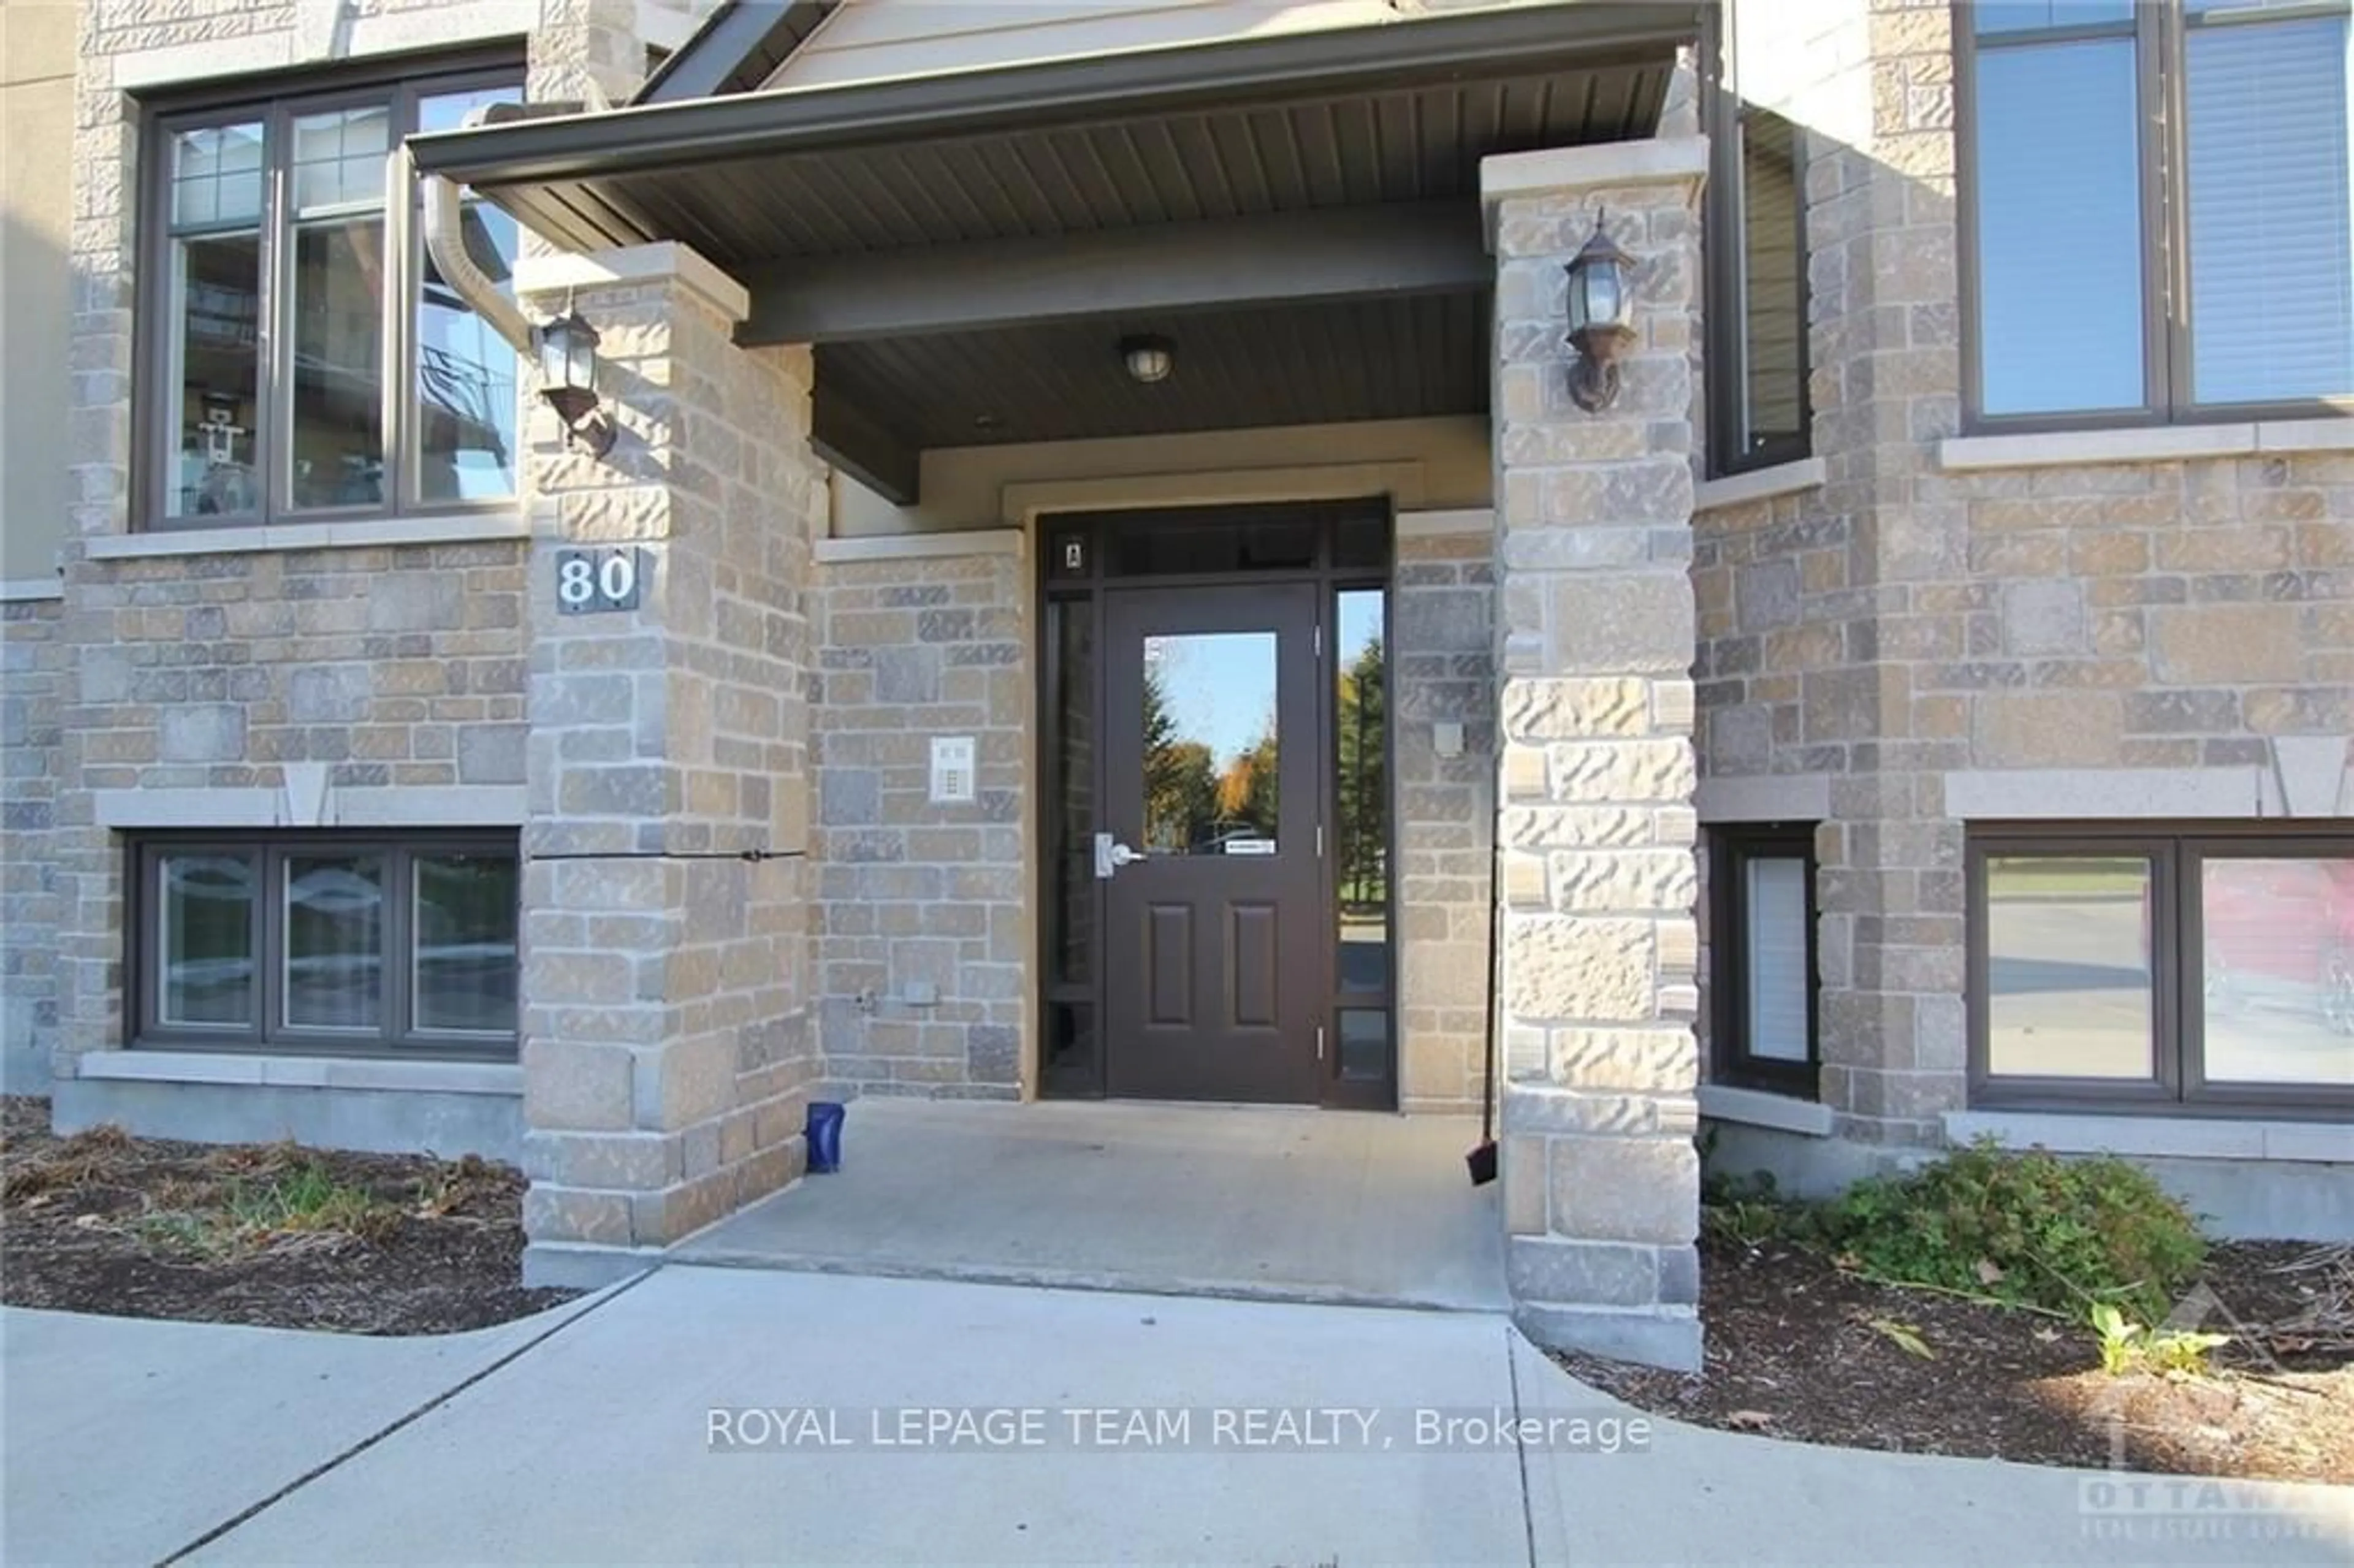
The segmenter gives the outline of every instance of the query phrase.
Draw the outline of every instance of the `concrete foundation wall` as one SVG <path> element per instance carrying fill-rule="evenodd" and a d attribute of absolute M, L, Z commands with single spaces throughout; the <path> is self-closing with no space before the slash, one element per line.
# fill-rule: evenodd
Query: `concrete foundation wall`
<path fill-rule="evenodd" d="M 313 1147 L 387 1153 L 427 1152 L 448 1158 L 467 1154 L 520 1163 L 524 1147 L 521 1094 L 465 1094 L 413 1090 L 376 1091 L 233 1084 L 87 1079 L 59 1082 L 53 1096 L 52 1124 L 60 1135 L 111 1123 L 136 1136 L 204 1142 L 265 1143 L 289 1139 Z"/>
<path fill-rule="evenodd" d="M 2190 1208 L 2212 1237 L 2344 1243 L 2354 1240 L 2354 1163 L 2127 1155 Z M 1857 1180 L 1909 1170 L 1935 1156 L 1932 1150 L 1894 1149 L 1835 1138 L 1820 1138 L 1712 1118 L 1702 1124 L 1703 1163 L 1707 1174 L 1740 1177 L 1770 1174 L 1778 1192 L 1796 1198 L 1817 1200 L 1834 1197 Z"/>

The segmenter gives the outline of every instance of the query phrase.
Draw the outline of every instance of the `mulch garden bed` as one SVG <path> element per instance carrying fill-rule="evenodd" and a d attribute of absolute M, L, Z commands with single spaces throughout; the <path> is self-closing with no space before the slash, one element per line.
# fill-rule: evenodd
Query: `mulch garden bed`
<path fill-rule="evenodd" d="M 436 1334 L 492 1326 L 554 1306 L 578 1293 L 520 1285 L 522 1174 L 511 1168 L 474 1159 L 351 1154 L 280 1146 L 217 1146 L 131 1138 L 110 1127 L 60 1139 L 50 1132 L 47 1100 L 11 1096 L 0 1108 L 0 1301 L 21 1307 L 385 1335 Z"/>
<path fill-rule="evenodd" d="M 2219 1306 L 2201 1327 L 2233 1338 L 2211 1354 L 2211 1376 L 2172 1378 L 2141 1371 L 2113 1377 L 2102 1370 L 2098 1340 L 2086 1325 L 1932 1291 L 1873 1284 L 1803 1245 L 1711 1236 L 1702 1241 L 1703 1372 L 1691 1376 L 1573 1354 L 1554 1358 L 1574 1376 L 1644 1410 L 1702 1425 L 1861 1448 L 2236 1478 L 2354 1483 L 2354 1248 L 2277 1243 L 2217 1244 L 2211 1252 L 2203 1280 Z"/>

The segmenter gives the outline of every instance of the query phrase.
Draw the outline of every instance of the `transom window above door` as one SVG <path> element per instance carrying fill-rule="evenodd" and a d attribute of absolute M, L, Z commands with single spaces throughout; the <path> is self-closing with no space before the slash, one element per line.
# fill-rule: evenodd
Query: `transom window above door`
<path fill-rule="evenodd" d="M 1983 425 L 2131 423 L 2329 410 L 2354 396 L 2354 174 L 2349 168 L 2349 0 L 1990 0 L 1958 5 L 1954 16 L 1962 72 L 1962 241 L 1972 417 Z"/>
<path fill-rule="evenodd" d="M 475 107 L 522 99 L 519 74 L 493 69 L 168 112 L 152 120 L 146 146 L 137 389 L 143 482 L 136 520 L 148 527 L 235 525 L 312 515 L 378 514 L 512 503 L 517 488 L 517 357 L 444 281 L 424 254 L 418 194 L 399 146 L 410 132 L 455 129 Z M 507 281 L 518 249 L 515 221 L 485 203 L 462 203 L 462 234 L 471 257 L 494 280 Z"/>

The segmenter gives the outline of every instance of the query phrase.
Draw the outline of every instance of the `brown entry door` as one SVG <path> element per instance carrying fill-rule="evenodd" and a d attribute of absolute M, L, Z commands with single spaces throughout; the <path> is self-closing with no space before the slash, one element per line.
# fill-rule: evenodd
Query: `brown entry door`
<path fill-rule="evenodd" d="M 1319 1097 L 1317 1026 L 1328 988 L 1320 938 L 1316 589 L 1304 584 L 1112 590 L 1105 594 L 1103 800 L 1095 869 L 1107 881 L 1104 966 L 1107 1088 L 1115 1097 L 1314 1103 Z"/>

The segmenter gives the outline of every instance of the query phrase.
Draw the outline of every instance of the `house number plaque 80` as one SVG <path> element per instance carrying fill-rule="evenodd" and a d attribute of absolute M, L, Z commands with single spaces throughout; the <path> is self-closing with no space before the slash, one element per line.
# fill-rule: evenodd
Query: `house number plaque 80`
<path fill-rule="evenodd" d="M 644 582 L 652 568 L 651 554 L 642 547 L 628 546 L 594 550 L 562 550 L 557 556 L 557 603 L 560 614 L 578 614 L 628 610 L 640 608 Z"/>

